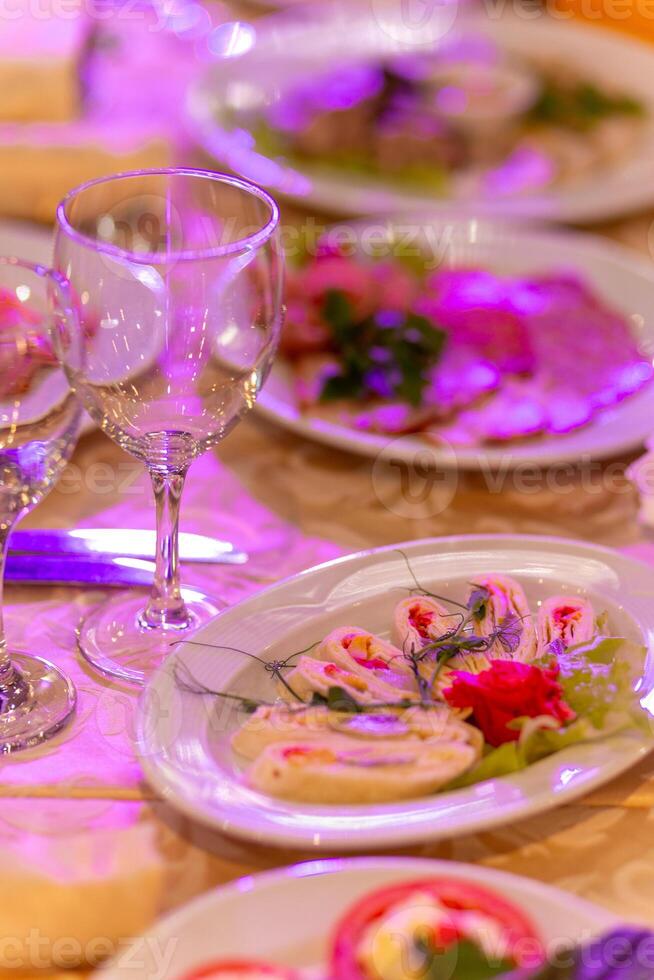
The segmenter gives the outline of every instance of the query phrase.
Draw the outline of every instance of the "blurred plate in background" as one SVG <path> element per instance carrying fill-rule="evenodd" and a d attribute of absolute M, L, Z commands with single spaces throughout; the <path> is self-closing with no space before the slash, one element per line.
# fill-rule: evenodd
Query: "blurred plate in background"
<path fill-rule="evenodd" d="M 485 17 L 453 2 L 437 5 L 439 18 L 417 33 L 401 20 L 400 5 L 390 6 L 383 0 L 370 4 L 336 2 L 275 15 L 256 23 L 257 43 L 244 56 L 215 63 L 191 89 L 187 106 L 195 137 L 216 162 L 306 206 L 348 215 L 459 207 L 476 214 L 502 214 L 558 221 L 589 222 L 623 214 L 654 203 L 654 47 L 577 21 L 551 18 L 544 13 L 535 18 L 514 14 Z M 608 92 L 623 92 L 641 102 L 646 112 L 636 145 L 609 161 L 616 147 L 608 151 L 606 164 L 586 168 L 582 160 L 575 176 L 532 190 L 517 189 L 526 179 L 523 171 L 504 180 L 503 191 L 481 194 L 478 186 L 455 176 L 446 196 L 338 167 L 306 162 L 289 164 L 283 157 L 257 149 L 248 129 L 253 109 L 268 105 L 292 86 L 350 61 L 378 61 L 402 54 L 428 53 L 450 44 L 478 44 L 480 39 L 495 45 L 518 63 L 538 63 L 563 76 L 571 71 Z M 562 147 L 564 154 L 584 156 L 573 147 Z"/>
<path fill-rule="evenodd" d="M 546 945 L 564 940 L 580 942 L 616 924 L 616 918 L 606 910 L 544 884 L 485 867 L 416 858 L 369 858 L 315 862 L 279 869 L 230 883 L 203 895 L 159 922 L 143 937 L 134 941 L 129 949 L 99 971 L 98 978 L 146 980 L 162 973 L 153 951 L 171 950 L 172 956 L 167 962 L 166 977 L 175 980 L 218 958 L 234 956 L 263 959 L 298 968 L 312 968 L 325 963 L 334 927 L 347 908 L 367 892 L 408 880 L 436 876 L 453 878 L 491 889 L 520 908 L 531 918 Z M 327 974 L 319 968 L 318 978 Z"/>

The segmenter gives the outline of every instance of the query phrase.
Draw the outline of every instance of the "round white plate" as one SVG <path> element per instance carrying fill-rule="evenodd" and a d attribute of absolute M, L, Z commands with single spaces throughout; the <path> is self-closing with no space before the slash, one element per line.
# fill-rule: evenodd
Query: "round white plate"
<path fill-rule="evenodd" d="M 601 299 L 629 318 L 644 353 L 654 357 L 654 264 L 637 253 L 598 237 L 473 219 L 441 220 L 413 224 L 408 216 L 391 220 L 366 223 L 369 230 L 399 229 L 398 235 L 411 234 L 409 247 L 421 246 L 433 259 L 434 267 L 483 267 L 497 273 L 524 275 L 569 271 L 582 275 Z M 510 469 L 520 465 L 549 465 L 606 457 L 639 447 L 651 435 L 654 412 L 654 382 L 617 405 L 596 415 L 589 425 L 567 434 L 545 436 L 508 443 L 504 446 L 460 447 L 431 445 L 418 436 L 393 437 L 364 433 L 302 413 L 297 405 L 290 369 L 279 358 L 257 403 L 257 410 L 298 435 L 362 455 L 398 460 L 413 464 L 466 469 L 497 468 Z M 365 225 L 361 222 L 349 228 L 360 231 Z"/>
<path fill-rule="evenodd" d="M 513 574 L 522 582 L 533 605 L 540 597 L 570 591 L 590 596 L 598 611 L 608 610 L 613 631 L 654 647 L 654 576 L 652 569 L 610 550 L 572 541 L 531 536 L 489 536 L 432 539 L 367 551 L 321 565 L 282 582 L 225 611 L 178 650 L 152 678 L 142 698 L 137 719 L 137 750 L 149 782 L 164 799 L 190 816 L 228 834 L 273 844 L 318 849 L 360 850 L 414 844 L 476 831 L 524 818 L 580 796 L 624 771 L 644 756 L 654 744 L 641 733 L 629 732 L 596 742 L 573 746 L 517 774 L 453 792 L 382 806 L 311 806 L 277 800 L 249 789 L 228 742 L 240 719 L 231 702 L 185 691 L 175 681 L 175 670 L 181 665 L 209 690 L 234 690 L 245 696 L 269 698 L 274 690 L 266 670 L 238 650 L 273 661 L 309 647 L 339 625 L 354 625 L 385 635 L 389 628 L 394 603 L 415 586 L 401 549 L 419 581 L 428 589 L 462 600 L 468 582 L 479 572 L 495 571 Z M 643 696 L 654 696 L 654 661 L 650 652 L 644 673 Z"/>
<path fill-rule="evenodd" d="M 499 8 L 486 17 L 468 13 L 471 5 L 453 0 L 433 5 L 433 22 L 420 4 L 406 19 L 404 5 L 378 0 L 358 5 L 351 0 L 298 9 L 296 17 L 284 12 L 257 23 L 257 42 L 245 55 L 213 64 L 189 92 L 188 113 L 197 140 L 216 161 L 304 205 L 343 214 L 359 215 L 414 210 L 425 212 L 463 206 L 473 214 L 503 214 L 577 223 L 609 218 L 642 208 L 654 202 L 654 48 L 647 43 L 574 20 L 552 17 L 543 12 L 521 14 Z M 229 123 L 224 112 L 254 106 L 301 78 L 345 60 L 425 50 L 445 41 L 467 36 L 482 33 L 518 57 L 541 60 L 544 52 L 551 52 L 552 62 L 570 65 L 583 76 L 611 90 L 618 88 L 638 98 L 649 112 L 634 154 L 572 180 L 536 192 L 491 199 L 466 196 L 443 198 L 382 182 L 314 167 L 297 169 L 282 161 L 272 161 L 258 153 L 247 133 Z"/>
<path fill-rule="evenodd" d="M 117 980 L 128 977 L 139 980 L 178 980 L 190 971 L 219 958 L 238 957 L 256 958 L 303 970 L 314 980 L 325 979 L 331 932 L 348 907 L 369 892 L 399 882 L 427 876 L 446 876 L 489 888 L 516 904 L 530 917 L 546 947 L 556 944 L 581 943 L 618 925 L 618 920 L 610 912 L 562 891 L 522 877 L 479 866 L 414 858 L 372 858 L 311 862 L 243 878 L 205 894 L 162 920 L 146 935 L 134 941 L 128 949 L 95 974 L 105 980 Z"/>

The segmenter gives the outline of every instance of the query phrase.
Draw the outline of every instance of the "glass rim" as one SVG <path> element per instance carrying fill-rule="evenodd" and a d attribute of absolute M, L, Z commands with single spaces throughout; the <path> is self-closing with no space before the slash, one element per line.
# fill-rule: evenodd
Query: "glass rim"
<path fill-rule="evenodd" d="M 36 263 L 21 259 L 13 255 L 0 255 L 0 266 L 7 266 L 16 267 L 27 271 L 39 277 L 52 279 L 61 285 L 67 287 L 69 284 L 68 280 L 63 274 L 52 268 L 42 263 Z"/>
<path fill-rule="evenodd" d="M 262 188 L 247 180 L 219 172 L 193 168 L 149 168 L 123 172 L 91 179 L 68 191 L 58 204 L 56 210 L 57 227 L 69 238 L 89 249 L 136 263 L 158 264 L 183 261 L 217 258 L 241 252 L 248 248 L 261 246 L 270 238 L 279 225 L 279 207 L 270 194 Z M 186 249 L 166 253 L 154 252 L 135 252 L 110 243 L 105 243 L 77 230 L 70 221 L 66 212 L 68 205 L 83 192 L 92 187 L 128 179 L 149 176 L 176 176 L 195 177 L 233 186 L 268 205 L 271 215 L 258 231 L 229 243 L 204 248 Z"/>
<path fill-rule="evenodd" d="M 57 270 L 42 263 L 35 263 L 21 259 L 13 255 L 0 255 L 0 269 L 4 267 L 17 268 L 26 271 L 40 279 L 54 283 L 58 289 L 60 297 L 69 305 L 71 301 L 71 291 L 70 283 L 67 277 Z"/>

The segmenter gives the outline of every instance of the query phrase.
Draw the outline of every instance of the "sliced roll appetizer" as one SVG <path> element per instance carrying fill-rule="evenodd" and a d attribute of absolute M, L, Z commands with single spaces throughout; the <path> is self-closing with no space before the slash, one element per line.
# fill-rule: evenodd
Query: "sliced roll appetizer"
<path fill-rule="evenodd" d="M 431 980 L 442 977 L 451 980 L 487 980 L 527 968 L 537 968 L 544 960 L 542 941 L 531 922 L 521 910 L 497 894 L 461 880 L 445 878 L 428 878 L 388 886 L 366 896 L 346 912 L 336 930 L 333 942 L 330 976 L 339 980 Z"/>
<path fill-rule="evenodd" d="M 417 595 L 403 599 L 396 605 L 393 618 L 392 637 L 394 644 L 405 653 L 419 649 L 451 632 L 457 625 L 456 616 L 434 597 Z"/>
<path fill-rule="evenodd" d="M 498 634 L 490 646 L 489 655 L 499 659 L 512 659 L 526 661 L 533 659 L 537 650 L 537 639 L 531 613 L 524 590 L 516 580 L 506 575 L 493 574 L 478 576 L 471 588 L 468 598 L 468 605 L 476 601 L 477 613 L 473 618 L 473 628 L 475 633 L 482 637 Z M 515 636 L 516 642 L 512 649 L 512 641 Z"/>
<path fill-rule="evenodd" d="M 461 741 L 469 743 L 481 752 L 483 737 L 477 728 L 464 722 L 444 703 L 427 706 L 418 705 L 407 708 L 378 708 L 373 711 L 356 713 L 333 710 L 325 706 L 295 707 L 289 704 L 259 707 L 232 736 L 232 748 L 246 759 L 254 759 L 270 745 L 295 741 L 302 743 L 326 741 L 336 735 L 343 736 L 360 743 L 397 742 L 412 740 L 419 742 L 434 741 Z"/>
<path fill-rule="evenodd" d="M 296 971 L 253 960 L 237 959 L 233 960 L 226 960 L 209 963 L 185 975 L 181 980 L 300 980 L 300 976 Z"/>
<path fill-rule="evenodd" d="M 315 658 L 328 662 L 332 662 L 365 678 L 373 677 L 393 687 L 412 689 L 408 680 L 411 676 L 411 667 L 404 654 L 404 649 L 384 640 L 372 633 L 355 627 L 342 627 L 331 632 L 315 650 Z"/>
<path fill-rule="evenodd" d="M 407 673 L 405 687 L 385 681 L 373 670 L 365 671 L 352 664 L 346 666 L 330 661 L 323 661 L 306 655 L 300 657 L 296 665 L 278 685 L 279 697 L 294 704 L 298 699 L 308 702 L 316 695 L 326 698 L 334 687 L 338 687 L 344 691 L 347 696 L 362 704 L 379 702 L 390 703 L 403 699 L 416 700 L 418 696 L 411 678 Z"/>
<path fill-rule="evenodd" d="M 606 611 L 597 617 L 590 598 L 562 594 L 542 599 L 534 617 L 522 584 L 510 575 L 482 571 L 462 587 L 453 601 L 418 589 L 398 602 L 389 596 L 388 638 L 358 626 L 338 627 L 306 651 L 273 663 L 275 682 L 272 701 L 249 700 L 226 691 L 228 698 L 241 700 L 249 715 L 232 736 L 232 748 L 241 761 L 248 763 L 244 778 L 253 789 L 270 796 L 316 804 L 380 804 L 427 795 L 514 773 L 572 744 L 648 724 L 636 690 L 646 651 L 635 642 L 610 634 Z"/>
<path fill-rule="evenodd" d="M 595 631 L 595 618 L 592 605 L 589 600 L 581 597 L 555 596 L 547 599 L 542 603 L 538 617 L 538 633 L 542 649 L 548 650 L 553 643 L 560 643 L 566 648 L 576 644 L 591 641 Z"/>
<path fill-rule="evenodd" d="M 369 804 L 386 803 L 428 795 L 435 792 L 470 768 L 479 757 L 479 749 L 472 741 L 439 739 L 422 741 L 412 740 L 367 742 L 335 737 L 327 741 L 290 742 L 270 745 L 257 757 L 250 770 L 249 776 L 252 787 L 271 796 L 315 804 Z"/>

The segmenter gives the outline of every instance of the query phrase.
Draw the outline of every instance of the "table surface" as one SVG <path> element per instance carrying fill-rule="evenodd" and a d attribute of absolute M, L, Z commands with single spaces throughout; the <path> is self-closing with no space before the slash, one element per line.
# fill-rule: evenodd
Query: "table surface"
<path fill-rule="evenodd" d="M 54 964 L 58 978 L 81 975 L 63 968 L 99 958 L 150 925 L 156 917 L 205 890 L 240 875 L 309 857 L 235 842 L 190 823 L 157 798 L 143 780 L 130 744 L 136 696 L 132 690 L 101 680 L 79 660 L 74 631 L 84 610 L 101 598 L 96 592 L 8 587 L 6 618 L 10 645 L 51 658 L 72 676 L 79 692 L 79 707 L 72 725 L 43 747 L 0 761 L 0 968 L 22 965 L 34 976 Z M 437 485 L 420 487 L 409 509 L 398 471 L 372 474 L 372 462 L 307 443 L 252 417 L 242 422 L 217 453 L 206 456 L 191 469 L 183 506 L 182 528 L 233 538 L 257 552 L 245 570 L 185 568 L 186 580 L 233 601 L 278 578 L 345 551 L 433 535 L 468 532 L 552 533 L 619 547 L 654 563 L 654 549 L 637 523 L 637 499 L 623 475 L 628 459 L 614 460 L 581 473 L 568 468 L 524 494 L 507 476 L 499 488 L 476 474 L 462 474 L 446 508 Z M 634 770 L 572 805 L 513 825 L 415 849 L 409 853 L 478 863 L 544 880 L 654 928 L 654 754 Z M 25 522 L 25 526 L 153 526 L 150 488 L 139 465 L 98 432 L 83 437 L 62 482 Z M 599 230 L 646 252 L 653 215 L 642 215 Z"/>

